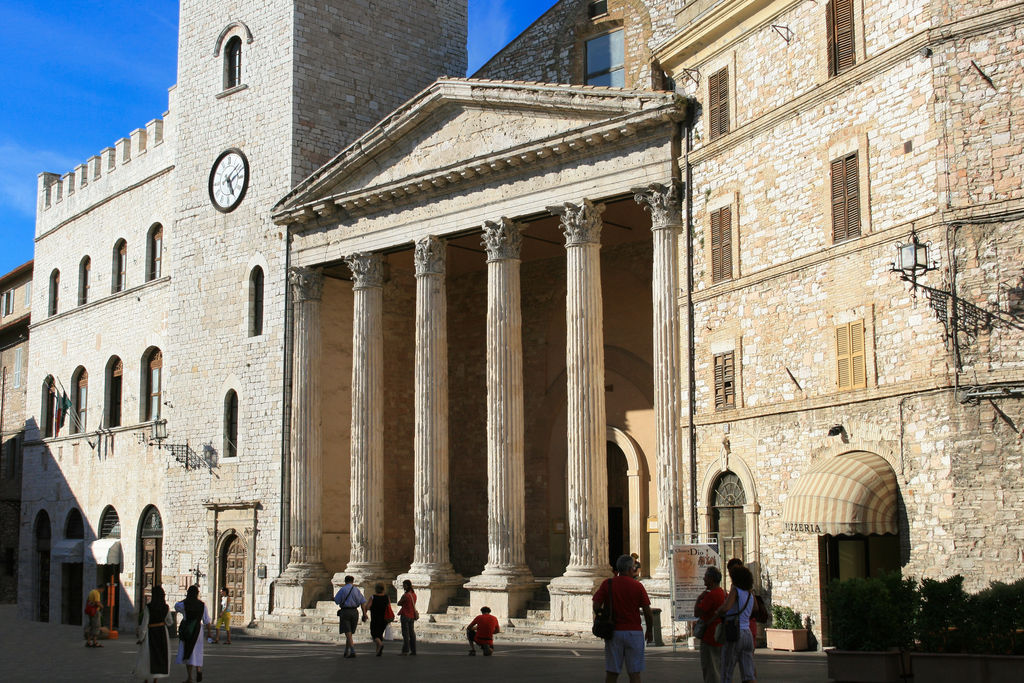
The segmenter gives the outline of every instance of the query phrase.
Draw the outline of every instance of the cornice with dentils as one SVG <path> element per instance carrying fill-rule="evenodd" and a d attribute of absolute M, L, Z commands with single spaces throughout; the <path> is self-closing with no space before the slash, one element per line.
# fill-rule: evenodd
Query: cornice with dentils
<path fill-rule="evenodd" d="M 627 138 L 658 124 L 680 121 L 685 113 L 685 102 L 673 93 L 624 90 L 620 89 L 465 79 L 444 79 L 436 82 L 351 145 L 288 194 L 273 209 L 273 219 L 278 224 L 303 224 L 340 211 L 351 215 L 374 211 L 382 204 L 390 204 L 414 194 L 420 199 L 477 177 L 547 160 Z M 405 132 L 418 125 L 437 108 L 452 103 L 481 107 L 503 105 L 520 111 L 534 109 L 594 118 L 593 123 L 576 129 L 469 159 L 381 185 L 322 196 L 317 191 L 328 193 L 331 185 L 382 150 L 390 146 Z"/>

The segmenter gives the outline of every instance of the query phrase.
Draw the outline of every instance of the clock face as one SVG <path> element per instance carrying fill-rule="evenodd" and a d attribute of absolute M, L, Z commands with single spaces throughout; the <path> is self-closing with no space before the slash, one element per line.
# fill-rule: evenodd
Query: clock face
<path fill-rule="evenodd" d="M 234 210 L 242 200 L 246 192 L 249 180 L 249 167 L 245 155 L 239 150 L 234 148 L 225 151 L 218 157 L 211 170 L 209 182 L 209 194 L 212 203 L 217 210 L 225 213 Z"/>

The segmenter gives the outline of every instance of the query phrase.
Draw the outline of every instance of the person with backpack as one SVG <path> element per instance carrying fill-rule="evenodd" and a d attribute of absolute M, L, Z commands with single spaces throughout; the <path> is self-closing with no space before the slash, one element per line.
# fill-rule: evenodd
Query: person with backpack
<path fill-rule="evenodd" d="M 753 659 L 754 644 L 750 626 L 751 615 L 754 605 L 753 592 L 753 577 L 749 569 L 741 565 L 736 565 L 728 569 L 732 586 L 724 604 L 715 613 L 723 619 L 717 630 L 716 640 L 723 643 L 721 655 L 721 683 L 731 683 L 733 670 L 738 660 L 743 683 L 756 683 L 756 676 Z"/>

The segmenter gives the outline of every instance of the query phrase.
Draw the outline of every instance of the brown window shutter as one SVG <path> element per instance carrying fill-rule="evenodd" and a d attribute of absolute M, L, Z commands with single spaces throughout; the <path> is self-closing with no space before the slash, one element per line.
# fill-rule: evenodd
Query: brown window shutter
<path fill-rule="evenodd" d="M 837 75 L 836 61 L 835 58 L 836 51 L 835 28 L 835 22 L 834 17 L 836 0 L 829 0 L 826 7 L 827 52 L 828 70 L 829 77 Z"/>
<path fill-rule="evenodd" d="M 858 165 L 858 159 L 856 151 L 845 158 L 845 167 L 844 171 L 845 177 L 846 211 L 846 237 L 860 236 L 861 232 L 860 227 Z"/>
<path fill-rule="evenodd" d="M 858 321 L 850 324 L 850 351 L 851 383 L 851 388 L 862 388 L 866 387 L 866 367 L 865 358 L 864 325 L 863 321 Z"/>
<path fill-rule="evenodd" d="M 847 222 L 845 192 L 845 180 L 844 159 L 838 159 L 831 162 L 831 198 L 832 208 L 833 242 L 839 242 L 847 237 Z"/>
<path fill-rule="evenodd" d="M 711 212 L 711 244 L 712 282 L 714 283 L 732 278 L 731 244 L 731 208 L 727 206 Z"/>
<path fill-rule="evenodd" d="M 829 76 L 834 76 L 855 65 L 856 61 L 853 0 L 829 0 L 826 7 L 826 26 L 828 46 L 828 70 Z"/>
<path fill-rule="evenodd" d="M 844 390 L 852 388 L 852 374 L 850 348 L 850 328 L 849 324 L 844 324 L 836 327 L 836 348 L 837 370 L 837 381 L 839 390 Z"/>
<path fill-rule="evenodd" d="M 731 351 L 726 353 L 714 355 L 715 410 L 731 409 L 735 407 L 735 354 Z"/>
<path fill-rule="evenodd" d="M 709 77 L 709 95 L 708 99 L 709 119 L 709 136 L 712 141 L 729 131 L 728 84 L 728 69 L 724 68 Z"/>

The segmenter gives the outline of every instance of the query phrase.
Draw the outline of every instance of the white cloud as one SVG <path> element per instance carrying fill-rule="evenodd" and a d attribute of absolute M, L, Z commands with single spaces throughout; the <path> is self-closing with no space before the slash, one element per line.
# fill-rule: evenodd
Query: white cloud
<path fill-rule="evenodd" d="M 81 162 L 49 150 L 39 149 L 30 149 L 13 142 L 0 142 L 0 158 L 4 159 L 4 163 L 0 165 L 0 207 L 33 218 L 36 210 L 37 177 L 40 172 L 47 171 L 62 174 L 69 172 L 76 165 Z"/>

